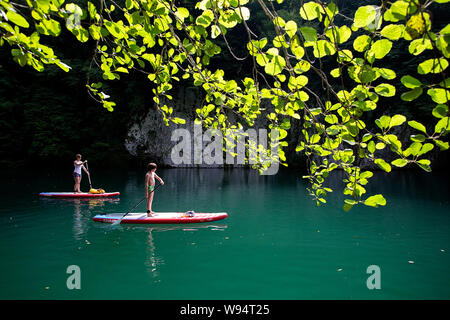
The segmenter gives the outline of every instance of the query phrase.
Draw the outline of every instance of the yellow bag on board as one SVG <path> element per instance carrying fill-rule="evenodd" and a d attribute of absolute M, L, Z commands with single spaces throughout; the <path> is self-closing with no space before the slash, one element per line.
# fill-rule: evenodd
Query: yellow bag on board
<path fill-rule="evenodd" d="M 101 189 L 97 189 L 91 188 L 89 192 L 89 193 L 94 194 L 101 194 L 106 192 L 104 190 L 100 188 Z"/>

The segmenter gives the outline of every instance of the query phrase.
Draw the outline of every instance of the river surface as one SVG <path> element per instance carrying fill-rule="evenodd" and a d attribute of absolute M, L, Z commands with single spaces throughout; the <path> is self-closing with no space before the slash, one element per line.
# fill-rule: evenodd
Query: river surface
<path fill-rule="evenodd" d="M 0 299 L 289 299 L 450 299 L 450 226 L 449 175 L 444 173 L 397 172 L 387 175 L 377 172 L 367 190 L 372 194 L 383 193 L 389 204 L 378 209 L 361 206 L 346 212 L 342 211 L 343 197 L 340 189 L 328 195 L 326 204 L 319 207 L 306 194 L 307 183 L 298 171 L 280 171 L 276 176 L 259 176 L 255 171 L 244 169 L 158 169 L 158 173 L 167 183 L 156 191 L 153 211 L 227 212 L 230 216 L 224 220 L 196 225 L 123 225 L 113 226 L 92 221 L 93 216 L 100 213 L 125 213 L 143 197 L 145 171 L 106 171 L 91 164 L 93 187 L 122 192 L 119 199 L 89 200 L 40 199 L 38 192 L 71 191 L 73 187 L 71 172 L 34 172 L 12 178 L 1 178 L 2 206 L 0 210 Z M 80 289 L 69 289 L 67 283 L 76 283 L 68 266 L 78 266 Z M 82 191 L 90 189 L 85 175 L 82 181 Z M 368 290 L 367 279 L 370 283 L 379 285 L 380 289 Z M 145 204 L 141 204 L 134 212 L 145 212 Z M 368 266 L 378 266 L 378 272 L 367 271 Z M 339 187 L 337 175 L 330 181 Z"/>

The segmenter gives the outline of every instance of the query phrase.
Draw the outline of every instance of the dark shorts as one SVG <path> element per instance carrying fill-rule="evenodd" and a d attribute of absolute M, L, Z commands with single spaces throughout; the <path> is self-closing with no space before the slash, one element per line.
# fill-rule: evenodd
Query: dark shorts
<path fill-rule="evenodd" d="M 73 177 L 75 178 L 80 177 L 81 179 L 81 174 L 79 174 L 75 172 L 73 172 Z"/>

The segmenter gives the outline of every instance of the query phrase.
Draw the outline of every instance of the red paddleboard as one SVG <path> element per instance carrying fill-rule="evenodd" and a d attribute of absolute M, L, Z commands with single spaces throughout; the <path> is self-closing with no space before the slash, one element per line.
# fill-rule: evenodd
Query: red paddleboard
<path fill-rule="evenodd" d="M 60 192 L 43 192 L 38 195 L 42 197 L 61 198 L 95 198 L 112 197 L 116 197 L 120 195 L 120 192 L 109 192 L 94 194 L 96 193 L 88 193 Z"/>
<path fill-rule="evenodd" d="M 197 213 L 192 217 L 185 217 L 183 212 L 159 212 L 151 217 L 147 217 L 147 213 L 131 213 L 125 216 L 121 221 L 122 224 L 180 224 L 197 223 L 201 223 L 220 220 L 225 218 L 229 215 L 226 213 Z M 113 223 L 122 218 L 125 213 L 112 213 L 114 214 L 101 215 L 97 215 L 93 217 L 93 221 L 108 223 Z"/>

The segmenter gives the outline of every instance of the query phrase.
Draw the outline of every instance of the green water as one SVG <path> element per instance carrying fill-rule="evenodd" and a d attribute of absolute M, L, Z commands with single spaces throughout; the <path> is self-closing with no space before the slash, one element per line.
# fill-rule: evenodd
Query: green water
<path fill-rule="evenodd" d="M 160 226 L 112 225 L 93 222 L 92 217 L 99 213 L 125 212 L 143 197 L 144 172 L 102 172 L 92 165 L 93 187 L 122 192 L 119 200 L 65 200 L 40 199 L 37 194 L 42 191 L 70 191 L 72 187 L 71 172 L 33 173 L 1 180 L 2 207 L 0 211 L 0 299 L 450 299 L 450 209 L 448 176 L 441 173 L 428 174 L 404 172 L 388 175 L 376 174 L 368 191 L 374 193 L 382 192 L 388 200 L 388 207 L 376 209 L 361 206 L 347 213 L 341 210 L 342 198 L 340 192 L 331 193 L 325 206 L 317 207 L 306 194 L 306 185 L 299 172 L 286 171 L 274 176 L 258 176 L 255 172 L 242 169 L 227 170 L 215 169 L 161 169 L 157 172 L 167 183 L 156 192 L 153 210 L 162 211 L 229 212 L 227 220 L 198 225 Z M 65 271 L 69 265 L 78 265 L 81 271 L 81 289 L 68 290 L 66 281 L 69 276 Z M 369 290 L 365 282 L 369 276 L 365 271 L 369 265 L 379 265 L 381 289 Z M 87 190 L 87 179 L 83 177 L 82 190 Z M 145 211 L 144 203 L 138 211 Z"/>

